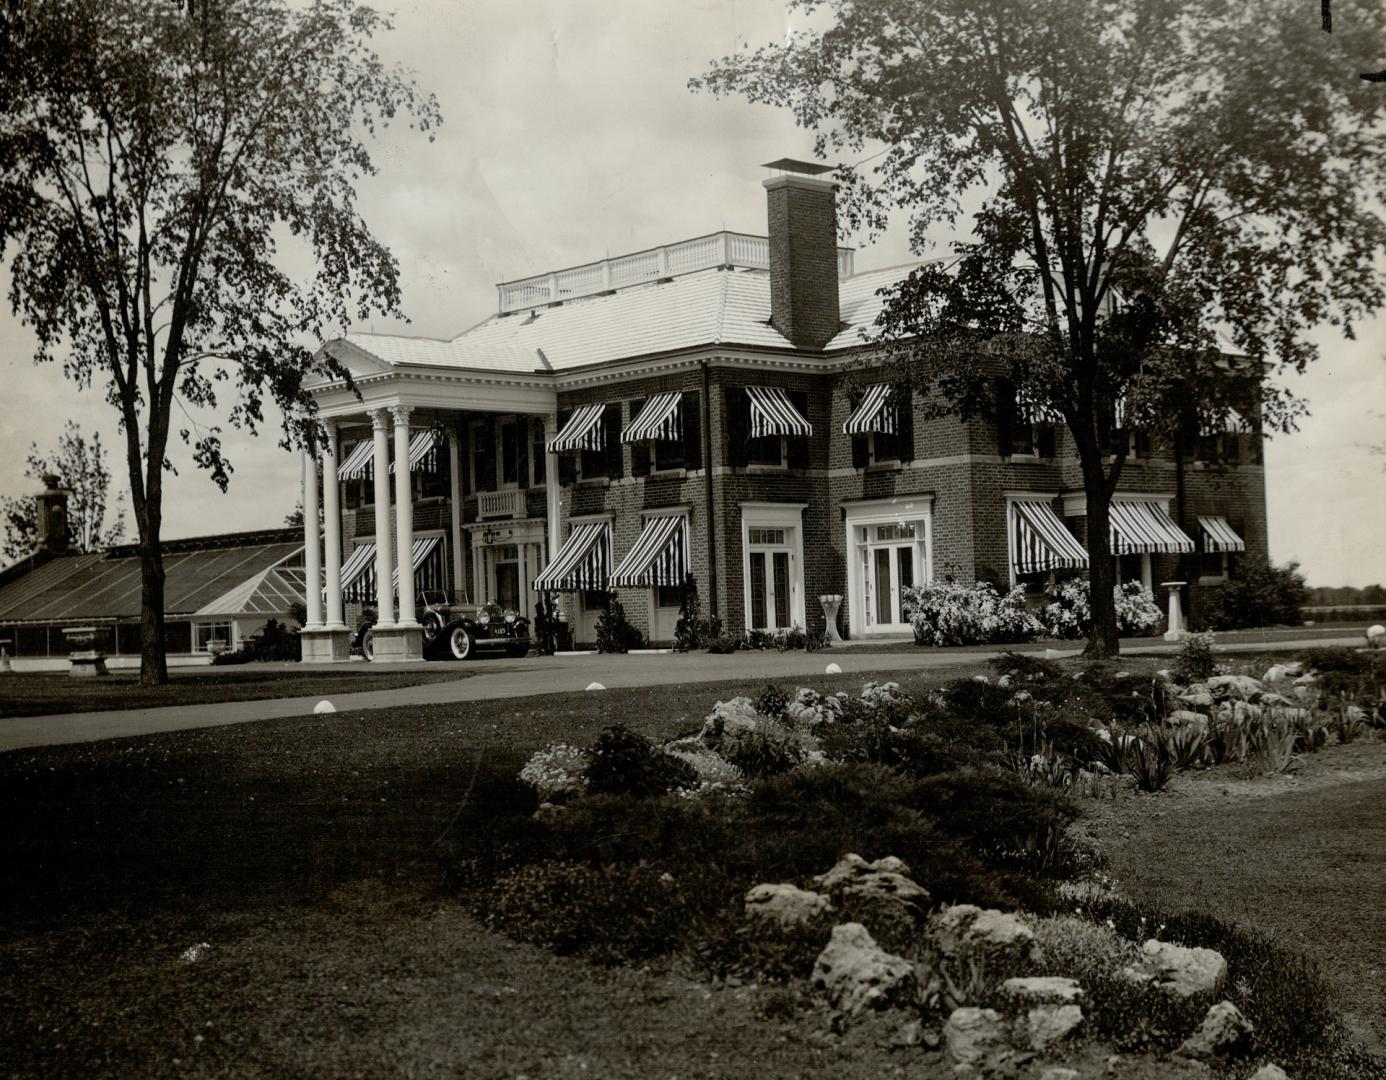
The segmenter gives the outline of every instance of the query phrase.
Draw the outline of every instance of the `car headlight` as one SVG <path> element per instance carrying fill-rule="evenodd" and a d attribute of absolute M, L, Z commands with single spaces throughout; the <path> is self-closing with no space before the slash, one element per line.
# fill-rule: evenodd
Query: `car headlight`
<path fill-rule="evenodd" d="M 489 624 L 491 617 L 489 612 L 483 611 L 478 614 L 477 619 L 477 624 L 484 626 Z"/>

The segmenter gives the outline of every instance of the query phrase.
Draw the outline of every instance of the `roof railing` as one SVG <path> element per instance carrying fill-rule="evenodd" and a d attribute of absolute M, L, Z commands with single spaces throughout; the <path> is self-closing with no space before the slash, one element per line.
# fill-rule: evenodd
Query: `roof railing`
<path fill-rule="evenodd" d="M 701 237 L 497 285 L 499 313 L 505 314 L 612 291 L 629 286 L 667 279 L 712 268 L 723 267 L 769 270 L 769 241 L 767 237 L 722 231 Z M 838 247 L 838 272 L 841 279 L 853 274 L 854 248 Z"/>

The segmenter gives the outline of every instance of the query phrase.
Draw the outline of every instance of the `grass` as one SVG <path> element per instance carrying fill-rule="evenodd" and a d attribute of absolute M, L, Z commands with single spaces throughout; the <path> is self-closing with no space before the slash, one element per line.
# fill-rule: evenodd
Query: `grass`
<path fill-rule="evenodd" d="M 137 671 L 117 671 L 105 678 L 77 680 L 64 673 L 12 673 L 0 676 L 0 718 L 114 710 L 321 695 L 362 690 L 385 690 L 463 678 L 474 672 L 464 665 L 440 664 L 437 670 L 389 671 L 358 663 L 347 670 L 315 671 L 306 673 L 292 664 L 279 668 L 202 667 L 190 669 L 171 668 L 169 684 L 157 687 L 140 687 Z"/>

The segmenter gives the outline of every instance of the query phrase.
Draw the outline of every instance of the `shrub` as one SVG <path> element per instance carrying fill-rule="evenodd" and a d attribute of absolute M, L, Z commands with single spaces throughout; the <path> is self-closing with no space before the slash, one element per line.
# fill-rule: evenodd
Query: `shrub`
<path fill-rule="evenodd" d="M 779 722 L 766 720 L 753 729 L 740 729 L 724 739 L 721 752 L 725 758 L 748 776 L 761 779 L 787 772 L 809 761 L 812 749 L 804 737 Z"/>
<path fill-rule="evenodd" d="M 905 612 L 911 623 L 917 644 L 939 646 L 1022 643 L 1032 640 L 1043 631 L 1039 621 L 1026 611 L 1023 586 L 1019 586 L 1002 595 L 988 582 L 978 582 L 969 586 L 948 579 L 926 585 L 907 587 L 904 591 Z"/>
<path fill-rule="evenodd" d="M 1159 738 L 1141 738 L 1134 736 L 1118 736 L 1114 739 L 1120 745 L 1123 767 L 1121 771 L 1133 775 L 1140 790 L 1150 793 L 1158 792 L 1167 785 L 1174 772 L 1174 761 L 1166 745 Z"/>
<path fill-rule="evenodd" d="M 1174 766 L 1178 769 L 1183 770 L 1202 766 L 1208 752 L 1209 734 L 1207 729 L 1197 724 L 1175 725 L 1160 725 L 1152 734 L 1160 742 Z"/>
<path fill-rule="evenodd" d="M 1052 595 L 1052 599 L 1038 614 L 1047 634 L 1058 638 L 1075 639 L 1086 637 L 1091 631 L 1090 585 L 1086 579 L 1076 578 L 1061 583 Z M 1132 581 L 1116 586 L 1114 592 L 1118 633 L 1122 635 L 1143 635 L 1154 629 L 1161 621 L 1160 610 L 1153 597 L 1140 583 Z"/>
<path fill-rule="evenodd" d="M 633 649 L 643 648 L 646 643 L 642 632 L 628 621 L 623 606 L 615 592 L 606 593 L 603 609 L 596 626 L 597 648 L 600 653 L 626 653 Z"/>
<path fill-rule="evenodd" d="M 1249 726 L 1247 733 L 1247 762 L 1253 774 L 1268 776 L 1278 775 L 1286 770 L 1293 759 L 1297 735 L 1292 723 L 1267 718 Z"/>
<path fill-rule="evenodd" d="M 1202 681 L 1214 675 L 1216 671 L 1213 650 L 1214 638 L 1211 633 L 1194 633 L 1188 635 L 1180 645 L 1173 667 L 1173 673 L 1176 678 L 1184 682 Z"/>
<path fill-rule="evenodd" d="M 773 684 L 767 684 L 761 691 L 756 700 L 755 707 L 758 714 L 769 719 L 780 720 L 784 718 L 790 699 L 788 693 L 783 689 Z"/>
<path fill-rule="evenodd" d="M 1058 915 L 1035 920 L 1031 923 L 1036 943 L 1041 952 L 1043 968 L 1047 973 L 1074 979 L 1086 987 L 1096 978 L 1115 977 L 1123 967 L 1134 964 L 1140 952 L 1135 944 L 1123 938 L 1110 926 L 1072 915 Z"/>
<path fill-rule="evenodd" d="M 298 629 L 289 627 L 271 618 L 260 631 L 246 639 L 238 650 L 213 656 L 212 665 L 235 665 L 252 662 L 297 661 L 301 659 L 301 650 Z"/>
<path fill-rule="evenodd" d="M 1013 681 L 1027 683 L 1044 683 L 1064 679 L 1067 674 L 1060 664 L 1033 654 L 1007 650 L 989 661 L 990 668 L 998 676 L 1009 675 Z"/>
<path fill-rule="evenodd" d="M 680 589 L 680 608 L 675 630 L 674 649 L 679 652 L 686 652 L 705 647 L 721 635 L 721 618 L 705 618 L 702 613 L 699 595 L 694 575 L 688 573 Z"/>
<path fill-rule="evenodd" d="M 727 633 L 720 633 L 711 639 L 707 645 L 707 652 L 714 654 L 728 654 L 736 652 L 743 647 L 743 639 Z"/>
<path fill-rule="evenodd" d="M 1281 625 L 1298 626 L 1302 621 L 1302 609 L 1309 598 L 1304 576 L 1298 572 L 1298 563 L 1293 561 L 1282 567 L 1248 559 L 1240 562 L 1232 576 L 1217 591 L 1205 614 L 1205 619 L 1212 628 L 1223 630 Z"/>
<path fill-rule="evenodd" d="M 588 756 L 582 749 L 562 743 L 553 743 L 531 756 L 519 775 L 519 779 L 533 789 L 542 802 L 560 801 L 582 795 L 587 789 Z"/>
<path fill-rule="evenodd" d="M 593 793 L 624 794 L 647 798 L 662 795 L 676 788 L 695 786 L 698 782 L 697 774 L 688 762 L 664 752 L 645 737 L 619 724 L 604 728 L 591 750 L 587 778 L 588 790 Z"/>

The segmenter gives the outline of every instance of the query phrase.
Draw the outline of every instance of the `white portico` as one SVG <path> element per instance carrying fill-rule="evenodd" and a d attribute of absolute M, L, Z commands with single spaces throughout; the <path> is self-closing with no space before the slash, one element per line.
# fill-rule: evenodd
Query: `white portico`
<path fill-rule="evenodd" d="M 324 444 L 304 454 L 304 529 L 307 581 L 322 580 L 323 590 L 307 589 L 307 621 L 301 636 L 304 662 L 349 660 L 352 631 L 345 621 L 343 588 L 344 544 L 340 480 L 349 475 L 370 475 L 373 488 L 374 544 L 358 544 L 351 560 L 355 572 L 372 569 L 375 617 L 372 627 L 373 660 L 383 662 L 413 660 L 422 657 L 422 631 L 416 606 L 418 557 L 435 551 L 441 538 L 449 555 L 446 575 L 458 592 L 473 592 L 476 600 L 495 592 L 494 584 L 481 576 L 469 590 L 463 575 L 464 527 L 459 478 L 466 434 L 458 420 L 464 414 L 540 417 L 549 432 L 556 430 L 556 394 L 545 373 L 504 357 L 497 365 L 507 370 L 462 370 L 369 352 L 349 339 L 324 345 L 352 374 L 354 389 L 341 380 L 314 388 L 325 436 Z M 539 567 L 527 564 L 556 553 L 561 536 L 556 456 L 545 454 L 546 520 L 522 520 L 506 528 L 523 537 L 528 558 L 517 567 L 522 595 Z M 444 535 L 415 536 L 414 473 L 428 454 L 447 453 L 450 490 Z M 514 517 L 524 519 L 524 501 L 506 503 Z M 350 440 L 356 447 L 345 462 L 342 451 Z M 498 512 L 491 495 L 486 510 L 493 519 Z"/>

